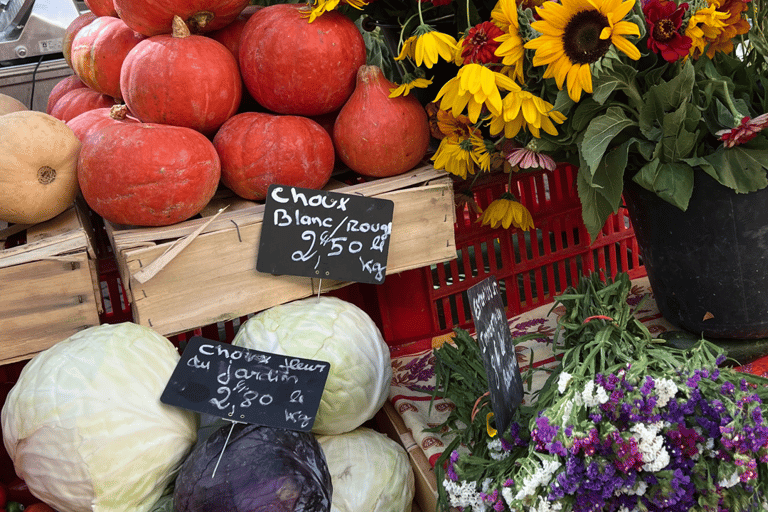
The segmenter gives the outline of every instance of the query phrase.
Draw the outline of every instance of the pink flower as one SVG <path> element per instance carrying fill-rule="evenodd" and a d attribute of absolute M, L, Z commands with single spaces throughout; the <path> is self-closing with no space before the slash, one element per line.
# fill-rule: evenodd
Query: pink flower
<path fill-rule="evenodd" d="M 747 142 L 752 139 L 761 131 L 768 126 L 768 112 L 752 119 L 748 116 L 743 117 L 739 126 L 735 128 L 718 131 L 716 135 L 723 141 L 726 148 L 730 148 Z"/>
<path fill-rule="evenodd" d="M 505 157 L 512 167 L 517 166 L 522 169 L 528 169 L 543 168 L 551 171 L 556 168 L 556 162 L 550 157 L 527 148 L 517 148 L 510 151 L 510 153 Z"/>

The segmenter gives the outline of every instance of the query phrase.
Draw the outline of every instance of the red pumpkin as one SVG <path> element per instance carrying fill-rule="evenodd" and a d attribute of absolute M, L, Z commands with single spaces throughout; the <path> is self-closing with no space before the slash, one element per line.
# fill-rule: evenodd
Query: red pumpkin
<path fill-rule="evenodd" d="M 100 93 L 92 89 L 86 87 L 84 88 L 78 88 L 65 93 L 53 106 L 51 110 L 50 115 L 65 122 L 65 123 L 84 112 L 97 108 L 112 107 L 115 103 L 114 98 Z"/>
<path fill-rule="evenodd" d="M 243 10 L 243 12 L 231 23 L 224 28 L 205 34 L 209 37 L 223 44 L 233 55 L 239 65 L 239 50 L 242 32 L 248 19 L 263 6 L 250 5 Z"/>
<path fill-rule="evenodd" d="M 222 163 L 221 182 L 242 198 L 253 200 L 265 200 L 269 185 L 274 184 L 320 189 L 327 183 L 333 170 L 334 160 L 333 144 L 327 132 L 316 122 L 304 117 L 251 112 L 246 112 L 234 116 L 224 123 L 212 140 Z"/>
<path fill-rule="evenodd" d="M 220 43 L 208 37 L 191 34 L 181 19 L 177 17 L 173 35 L 165 34 L 151 37 L 138 44 L 124 59 L 121 76 L 121 88 L 123 97 L 131 112 L 141 121 L 160 123 L 191 128 L 206 134 L 212 134 L 230 117 L 237 111 L 242 95 L 242 82 L 236 61 L 230 51 Z"/>
<path fill-rule="evenodd" d="M 340 160 L 351 169 L 366 176 L 385 177 L 404 173 L 415 167 L 426 154 L 431 137 L 428 118 L 425 109 L 415 97 L 410 95 L 389 98 L 390 90 L 397 86 L 385 78 L 380 68 L 366 65 L 359 68 L 356 88 L 337 116 L 333 130 L 334 143 Z"/>
<path fill-rule="evenodd" d="M 69 128 L 73 131 L 78 139 L 82 143 L 90 133 L 108 125 L 124 122 L 133 123 L 139 123 L 140 121 L 134 117 L 130 116 L 126 105 L 114 105 L 109 108 L 99 108 L 83 112 L 66 123 Z"/>
<path fill-rule="evenodd" d="M 129 26 L 134 30 L 147 36 L 171 33 L 174 15 L 179 15 L 194 33 L 203 33 L 221 29 L 236 19 L 248 4 L 250 0 L 165 0 L 161 2 L 156 0 L 114 0 L 114 5 L 118 15 Z"/>
<path fill-rule="evenodd" d="M 56 103 L 63 95 L 72 90 L 82 88 L 88 88 L 76 75 L 70 75 L 60 80 L 53 88 L 52 88 L 48 98 L 46 109 L 46 113 L 51 114 L 53 108 Z"/>
<path fill-rule="evenodd" d="M 215 194 L 220 178 L 220 160 L 210 140 L 197 131 L 188 128 L 152 123 L 114 122 L 90 132 L 82 146 L 78 163 L 78 179 L 84 199 L 95 212 L 112 223 L 142 226 L 165 226 L 186 220 L 200 212 Z"/>
<path fill-rule="evenodd" d="M 97 15 L 89 11 L 81 14 L 72 21 L 65 30 L 62 42 L 62 50 L 63 56 L 68 66 L 72 67 L 71 60 L 71 49 L 74 36 L 84 27 L 97 18 Z"/>
<path fill-rule="evenodd" d="M 354 90 L 356 70 L 367 61 L 365 45 L 359 30 L 349 18 L 336 11 L 328 11 L 309 24 L 306 14 L 307 5 L 297 4 L 275 4 L 263 8 L 250 17 L 242 33 L 239 54 L 241 73 L 247 89 L 256 101 L 272 112 L 296 115 L 315 116 L 339 109 Z"/>
<path fill-rule="evenodd" d="M 123 21 L 118 18 L 103 16 L 94 20 L 78 32 L 73 39 L 71 53 L 72 66 L 75 72 L 86 85 L 99 92 L 119 99 L 123 97 L 120 88 L 120 76 L 122 63 L 128 53 L 146 37 L 129 28 Z"/>
<path fill-rule="evenodd" d="M 117 17 L 117 13 L 112 0 L 84 0 L 84 2 L 91 12 L 92 12 L 97 16 L 106 16 Z"/>

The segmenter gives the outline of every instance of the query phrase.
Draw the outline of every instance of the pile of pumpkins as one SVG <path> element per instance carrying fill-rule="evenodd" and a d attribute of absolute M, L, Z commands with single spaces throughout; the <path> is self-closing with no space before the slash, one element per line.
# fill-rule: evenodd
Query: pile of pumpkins
<path fill-rule="evenodd" d="M 7 133 L 23 134 L 0 151 L 0 184 L 14 181 L 13 193 L 0 193 L 0 220 L 15 223 L 38 223 L 67 209 L 79 192 L 95 212 L 116 225 L 163 226 L 186 220 L 200 212 L 222 185 L 246 200 L 263 201 L 270 184 L 322 189 L 340 165 L 372 179 L 397 175 L 413 169 L 425 157 L 431 136 L 425 109 L 413 96 L 388 97 L 395 85 L 385 78 L 379 67 L 366 65 L 366 50 L 362 35 L 351 18 L 332 10 L 310 21 L 308 5 L 289 3 L 258 7 L 245 0 L 170 0 L 159 4 L 154 0 L 86 0 L 90 11 L 78 16 L 64 32 L 63 55 L 74 74 L 60 81 L 49 94 L 47 112 L 0 113 L 0 146 L 6 145 Z M 3 156 L 9 151 L 31 162 L 23 171 Z"/>

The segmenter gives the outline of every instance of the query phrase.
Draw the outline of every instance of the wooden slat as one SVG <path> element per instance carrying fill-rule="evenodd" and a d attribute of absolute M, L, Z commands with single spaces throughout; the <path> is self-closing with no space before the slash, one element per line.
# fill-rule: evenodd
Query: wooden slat
<path fill-rule="evenodd" d="M 27 228 L 27 244 L 0 251 L 0 268 L 4 268 L 43 259 L 51 259 L 87 249 L 89 245 L 88 237 L 80 222 L 74 206 L 48 222 L 32 226 Z"/>
<path fill-rule="evenodd" d="M 72 256 L 73 261 L 68 262 L 52 261 L 35 261 L 0 269 L 0 365 L 26 359 L 79 331 L 99 324 L 98 312 L 88 256 L 84 250 Z"/>

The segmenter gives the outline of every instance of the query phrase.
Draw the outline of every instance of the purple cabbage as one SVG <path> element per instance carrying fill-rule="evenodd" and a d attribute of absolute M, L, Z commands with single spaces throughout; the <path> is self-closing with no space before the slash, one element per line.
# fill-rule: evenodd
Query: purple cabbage
<path fill-rule="evenodd" d="M 182 466 L 176 480 L 174 492 L 174 512 L 330 512 L 332 492 L 331 476 L 322 449 L 313 434 L 255 425 L 237 424 L 232 428 L 229 423 L 215 430 L 208 438 L 201 438 Z M 231 427 L 232 431 L 218 466 L 213 473 Z"/>

